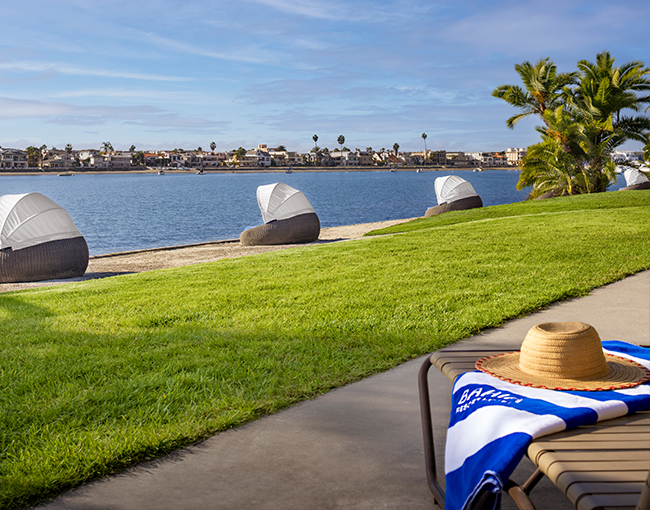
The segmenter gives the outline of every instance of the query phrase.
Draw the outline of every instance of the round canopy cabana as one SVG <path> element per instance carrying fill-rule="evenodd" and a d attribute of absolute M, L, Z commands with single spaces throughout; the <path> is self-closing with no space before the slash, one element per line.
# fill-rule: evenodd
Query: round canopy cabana
<path fill-rule="evenodd" d="M 425 212 L 425 217 L 429 217 L 451 211 L 477 208 L 483 206 L 482 200 L 469 182 L 455 175 L 449 175 L 436 178 L 434 182 L 434 188 L 438 202 L 438 206 L 430 208 Z"/>
<path fill-rule="evenodd" d="M 276 183 L 257 187 L 257 201 L 265 224 L 244 231 L 240 236 L 240 242 L 244 245 L 270 245 L 303 243 L 316 241 L 320 233 L 320 222 L 312 206 L 302 192 L 283 183 Z"/>
<path fill-rule="evenodd" d="M 627 168 L 622 172 L 624 177 L 626 181 L 626 187 L 620 189 L 622 190 L 637 190 L 650 189 L 650 181 L 646 175 L 638 169 L 634 168 Z"/>
<path fill-rule="evenodd" d="M 40 193 L 28 193 L 24 194 L 0 196 L 0 283 L 36 281 L 69 278 L 83 275 L 88 265 L 89 255 L 87 243 L 65 209 Z"/>

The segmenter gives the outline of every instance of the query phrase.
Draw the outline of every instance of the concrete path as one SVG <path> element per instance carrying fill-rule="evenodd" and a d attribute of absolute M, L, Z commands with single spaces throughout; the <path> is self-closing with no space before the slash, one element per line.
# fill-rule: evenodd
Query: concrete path
<path fill-rule="evenodd" d="M 246 425 L 217 435 L 202 443 L 68 492 L 41 508 L 52 510 L 164 510 L 251 509 L 298 510 L 433 509 L 425 483 L 417 386 L 417 373 L 423 357 L 384 373 L 330 392 L 325 395 Z M 529 328 L 541 322 L 577 320 L 593 324 L 603 340 L 616 339 L 650 345 L 650 270 L 593 291 L 589 296 L 564 302 L 468 339 L 456 345 L 517 349 Z M 439 463 L 442 467 L 445 431 L 449 412 L 450 383 L 433 369 L 432 380 Z M 532 497 L 540 509 L 562 510 L 571 508 L 559 491 L 546 480 L 535 489 Z M 522 483 L 532 469 L 532 463 L 524 460 L 513 477 Z M 503 509 L 515 508 L 507 497 Z"/>

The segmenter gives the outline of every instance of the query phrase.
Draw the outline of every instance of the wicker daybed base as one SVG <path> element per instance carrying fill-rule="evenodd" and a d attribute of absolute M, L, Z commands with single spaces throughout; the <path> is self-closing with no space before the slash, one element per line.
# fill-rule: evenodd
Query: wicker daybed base
<path fill-rule="evenodd" d="M 469 197 L 446 203 L 426 209 L 425 217 L 430 217 L 452 211 L 470 209 L 483 207 L 482 199 L 477 195 L 475 196 Z"/>
<path fill-rule="evenodd" d="M 52 241 L 14 251 L 10 247 L 0 251 L 0 283 L 11 283 L 40 281 L 54 279 L 63 279 L 81 276 L 85 273 L 89 260 L 89 251 L 84 236 L 74 238 Z"/>
<path fill-rule="evenodd" d="M 650 182 L 646 182 L 638 184 L 629 186 L 621 188 L 619 191 L 628 190 L 643 190 L 650 189 Z"/>
<path fill-rule="evenodd" d="M 282 220 L 274 221 L 243 231 L 240 236 L 240 241 L 243 246 L 294 244 L 312 242 L 318 239 L 320 232 L 320 223 L 316 213 L 309 213 Z"/>

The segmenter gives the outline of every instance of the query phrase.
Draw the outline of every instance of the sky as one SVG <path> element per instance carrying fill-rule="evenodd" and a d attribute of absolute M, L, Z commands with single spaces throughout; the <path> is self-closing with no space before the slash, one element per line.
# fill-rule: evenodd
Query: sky
<path fill-rule="evenodd" d="M 110 141 L 114 148 L 147 150 L 208 148 L 212 141 L 222 151 L 265 144 L 307 153 L 313 146 L 316 133 L 319 147 L 338 148 L 337 137 L 342 134 L 349 149 L 387 149 L 398 143 L 402 151 L 424 150 L 423 132 L 428 150 L 467 151 L 500 151 L 510 147 L 525 147 L 539 141 L 534 119 L 522 121 L 511 131 L 504 123 L 516 110 L 490 94 L 500 84 L 521 84 L 513 65 L 550 56 L 561 72 L 575 71 L 577 60 L 595 61 L 597 53 L 608 50 L 619 65 L 634 60 L 650 65 L 650 3 L 646 0 L 605 1 L 601 0 L 382 0 L 103 0 L 25 0 L 3 4 L 3 27 L 0 33 L 0 146 L 18 148 L 33 146 L 94 148 Z M 641 144 L 630 143 L 624 148 L 637 150 Z"/>

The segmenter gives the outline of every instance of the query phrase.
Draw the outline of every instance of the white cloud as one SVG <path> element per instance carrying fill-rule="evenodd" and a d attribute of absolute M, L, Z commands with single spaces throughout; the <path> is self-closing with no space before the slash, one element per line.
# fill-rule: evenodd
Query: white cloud
<path fill-rule="evenodd" d="M 307 0 L 248 0 L 286 13 L 320 19 L 340 19 L 341 8 L 333 2 L 319 2 Z"/>
<path fill-rule="evenodd" d="M 209 49 L 207 45 L 198 46 L 176 40 L 163 37 L 153 33 L 145 34 L 146 39 L 159 45 L 177 52 L 215 59 L 257 64 L 280 60 L 281 53 L 266 50 L 258 46 L 251 45 L 243 46 L 238 46 L 234 49 L 230 49 L 222 52 Z"/>
<path fill-rule="evenodd" d="M 163 82 L 188 82 L 193 80 L 193 78 L 142 73 L 135 73 L 105 69 L 81 67 L 64 64 L 33 61 L 19 61 L 15 62 L 0 62 L 0 69 L 11 71 L 24 71 L 38 73 L 49 73 L 82 76 L 88 76 L 140 80 Z"/>

